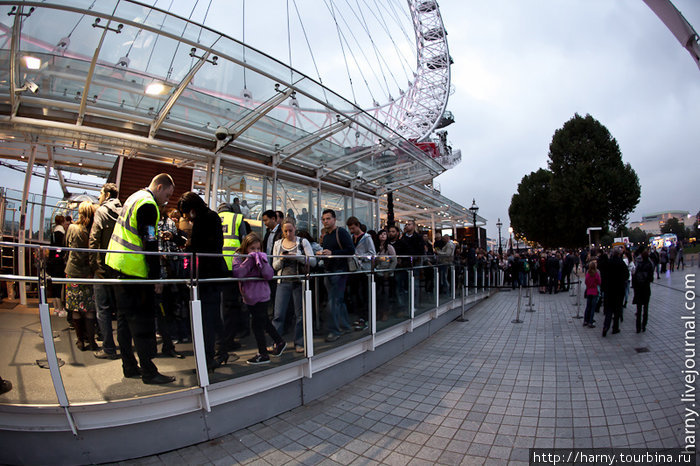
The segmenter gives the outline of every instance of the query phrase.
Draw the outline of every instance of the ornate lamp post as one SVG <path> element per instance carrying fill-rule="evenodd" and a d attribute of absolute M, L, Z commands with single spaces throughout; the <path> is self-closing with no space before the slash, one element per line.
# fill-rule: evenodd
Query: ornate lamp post
<path fill-rule="evenodd" d="M 480 247 L 479 234 L 476 223 L 476 219 L 477 213 L 479 209 L 475 202 L 475 199 L 473 199 L 473 203 L 471 207 L 468 209 L 472 212 L 473 218 L 473 224 L 476 232 L 477 248 Z"/>
<path fill-rule="evenodd" d="M 510 249 L 512 252 L 513 248 L 513 240 L 512 236 L 513 232 L 513 228 L 511 227 L 508 228 L 508 229 L 510 237 Z"/>
<path fill-rule="evenodd" d="M 498 251 L 499 255 L 502 255 L 501 235 L 501 231 L 502 223 L 500 220 L 500 218 L 499 217 L 496 225 L 498 229 L 498 236 L 499 234 L 498 243 Z"/>

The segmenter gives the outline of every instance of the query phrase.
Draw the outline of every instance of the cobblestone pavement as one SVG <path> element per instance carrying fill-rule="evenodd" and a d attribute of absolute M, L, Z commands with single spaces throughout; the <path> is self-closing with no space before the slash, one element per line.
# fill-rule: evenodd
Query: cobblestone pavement
<path fill-rule="evenodd" d="M 352 383 L 302 407 L 212 441 L 122 464 L 384 464 L 401 465 L 426 464 L 527 464 L 529 447 L 683 447 L 684 383 L 682 379 L 684 334 L 685 277 L 699 269 L 688 269 L 663 276 L 653 284 L 648 328 L 644 333 L 636 334 L 631 296 L 619 334 L 601 337 L 603 314 L 596 314 L 597 329 L 582 328 L 582 320 L 573 318 L 576 312 L 575 298 L 565 292 L 552 295 L 533 294 L 535 312 L 524 312 L 527 300 L 523 298 L 522 324 L 510 323 L 516 317 L 517 291 L 502 291 L 468 312 L 469 322 L 453 322 L 426 341 Z"/>

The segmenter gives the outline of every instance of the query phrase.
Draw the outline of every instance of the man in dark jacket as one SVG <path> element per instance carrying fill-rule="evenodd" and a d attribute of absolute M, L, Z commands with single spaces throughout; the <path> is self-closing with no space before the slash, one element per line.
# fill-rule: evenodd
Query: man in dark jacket
<path fill-rule="evenodd" d="M 102 188 L 99 199 L 99 206 L 94 215 L 94 219 L 89 238 L 89 249 L 107 249 L 116 223 L 123 208 L 118 197 L 119 192 L 115 183 L 107 183 Z M 94 293 L 96 308 L 97 320 L 103 338 L 102 349 L 94 353 L 95 357 L 101 359 L 117 359 L 116 348 L 112 332 L 112 321 L 117 311 L 116 305 L 115 288 L 111 285 L 95 284 Z M 105 262 L 105 253 L 99 252 L 91 255 L 91 267 L 94 271 L 94 278 L 116 278 L 116 274 Z M 121 332 L 125 330 L 121 325 Z M 120 333 L 120 327 L 116 330 Z"/>
<path fill-rule="evenodd" d="M 329 332 L 326 341 L 331 342 L 337 340 L 341 334 L 351 330 L 351 326 L 344 298 L 347 275 L 333 275 L 324 277 L 324 282 L 328 295 L 329 318 L 328 327 Z M 325 209 L 322 214 L 322 221 L 324 228 L 324 234 L 321 240 L 322 249 L 316 255 L 327 256 L 350 256 L 354 254 L 355 250 L 352 239 L 347 230 L 336 226 L 336 215 L 332 209 Z M 328 273 L 348 271 L 348 258 L 324 258 L 325 269 Z"/>
<path fill-rule="evenodd" d="M 633 303 L 637 305 L 636 320 L 636 333 L 645 332 L 648 319 L 648 309 L 651 292 L 650 284 L 654 279 L 654 265 L 649 257 L 649 251 L 646 247 L 642 246 L 640 255 L 637 261 L 634 274 L 632 280 L 632 285 L 634 289 L 634 294 Z"/>
<path fill-rule="evenodd" d="M 224 244 L 222 222 L 218 214 L 209 208 L 199 195 L 193 192 L 188 192 L 183 194 L 178 203 L 178 208 L 185 218 L 193 223 L 192 233 L 185 246 L 185 252 L 215 254 L 215 256 L 197 256 L 195 263 L 196 267 L 196 275 L 200 279 L 227 277 L 227 267 L 222 254 Z M 204 342 L 208 369 L 212 370 L 226 363 L 229 356 L 223 347 L 215 352 L 215 343 L 217 330 L 222 328 L 220 309 L 221 301 L 221 286 L 217 283 L 202 283 L 199 287 L 199 299 L 201 300 Z"/>
<path fill-rule="evenodd" d="M 566 255 L 563 261 L 562 274 L 561 272 L 560 289 L 563 290 L 568 291 L 570 287 L 571 279 L 571 274 L 573 271 L 576 261 L 576 259 L 572 251 L 567 251 Z"/>
<path fill-rule="evenodd" d="M 622 259 L 621 251 L 616 248 L 613 252 L 612 258 L 608 262 L 605 274 L 601 276 L 602 280 L 601 287 L 604 291 L 604 308 L 605 318 L 603 328 L 602 336 L 605 337 L 612 321 L 612 334 L 619 333 L 619 323 L 622 310 L 627 279 L 629 278 L 629 272 L 627 267 Z"/>
<path fill-rule="evenodd" d="M 557 279 L 559 271 L 559 261 L 555 255 L 554 252 L 550 252 L 549 256 L 546 261 L 545 265 L 547 273 L 548 286 L 547 287 L 549 294 L 556 293 L 557 291 L 558 280 Z"/>

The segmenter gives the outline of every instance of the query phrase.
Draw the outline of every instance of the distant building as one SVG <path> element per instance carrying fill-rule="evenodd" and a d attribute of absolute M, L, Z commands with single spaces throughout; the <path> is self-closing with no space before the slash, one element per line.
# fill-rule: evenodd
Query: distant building
<path fill-rule="evenodd" d="M 661 228 L 665 223 L 667 221 L 672 218 L 677 218 L 680 222 L 685 224 L 689 215 L 689 211 L 664 211 L 666 212 L 661 212 L 644 215 L 641 221 L 637 222 L 631 222 L 629 226 L 630 229 L 638 228 L 647 233 L 658 235 L 661 233 Z"/>

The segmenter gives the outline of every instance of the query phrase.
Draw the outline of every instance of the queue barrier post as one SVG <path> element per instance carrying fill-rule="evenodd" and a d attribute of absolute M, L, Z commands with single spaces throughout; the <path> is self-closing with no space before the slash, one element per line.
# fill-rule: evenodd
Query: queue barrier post
<path fill-rule="evenodd" d="M 576 302 L 576 307 L 577 311 L 575 316 L 571 316 L 573 317 L 571 318 L 580 319 L 584 317 L 580 315 L 580 291 L 581 283 L 580 278 L 577 283 Z"/>
<path fill-rule="evenodd" d="M 518 324 L 524 322 L 519 318 L 521 305 L 522 292 L 522 288 L 521 286 L 517 289 L 519 289 L 518 299 L 517 310 L 516 319 L 512 320 L 511 323 Z"/>

